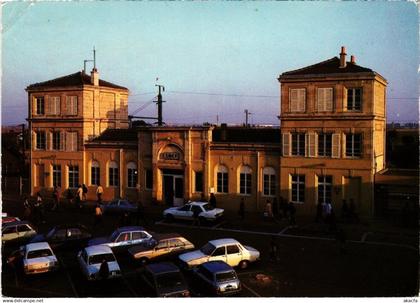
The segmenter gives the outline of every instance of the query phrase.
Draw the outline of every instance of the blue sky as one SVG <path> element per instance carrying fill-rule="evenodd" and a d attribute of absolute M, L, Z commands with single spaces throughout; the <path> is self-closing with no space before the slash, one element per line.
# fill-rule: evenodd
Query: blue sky
<path fill-rule="evenodd" d="M 83 68 L 83 60 L 91 58 L 93 45 L 97 50 L 97 66 L 102 79 L 130 88 L 129 113 L 153 99 L 156 93 L 156 76 L 165 87 L 164 121 L 170 123 L 215 123 L 218 115 L 219 122 L 243 123 L 245 108 L 252 113 L 250 121 L 257 124 L 278 124 L 277 116 L 280 108 L 278 75 L 284 72 L 319 62 L 338 55 L 342 44 L 346 46 L 348 55 L 355 55 L 358 64 L 375 70 L 388 80 L 388 121 L 418 121 L 418 12 L 413 2 L 166 2 L 92 2 L 11 2 L 3 4 L 2 67 L 2 125 L 23 123 L 27 115 L 27 95 L 24 89 L 30 84 L 47 80 L 79 71 Z M 155 104 L 145 108 L 139 115 L 156 115 Z"/>

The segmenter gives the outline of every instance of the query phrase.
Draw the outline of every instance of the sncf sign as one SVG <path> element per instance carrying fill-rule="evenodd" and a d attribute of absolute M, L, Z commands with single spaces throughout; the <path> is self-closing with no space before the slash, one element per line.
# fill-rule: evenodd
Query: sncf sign
<path fill-rule="evenodd" d="M 176 152 L 164 152 L 160 154 L 160 159 L 165 160 L 180 160 L 180 153 Z"/>

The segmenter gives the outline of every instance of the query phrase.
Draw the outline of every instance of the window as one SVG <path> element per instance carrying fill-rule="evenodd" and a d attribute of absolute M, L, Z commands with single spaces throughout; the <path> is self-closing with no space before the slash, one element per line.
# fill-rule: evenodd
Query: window
<path fill-rule="evenodd" d="M 137 232 L 132 232 L 132 240 L 144 239 L 147 238 L 146 234 L 142 232 L 136 231 Z"/>
<path fill-rule="evenodd" d="M 118 165 L 116 162 L 112 162 L 109 164 L 109 168 L 108 173 L 109 173 L 108 177 L 109 182 L 109 186 L 118 186 L 119 184 L 119 174 Z"/>
<path fill-rule="evenodd" d="M 78 149 L 77 150 L 78 137 L 78 133 L 76 132 L 67 132 L 66 135 L 66 151 L 77 151 Z"/>
<path fill-rule="evenodd" d="M 61 187 L 61 165 L 54 165 L 52 166 L 53 170 L 53 187 Z"/>
<path fill-rule="evenodd" d="M 91 185 L 99 185 L 100 183 L 100 170 L 99 163 L 96 161 L 92 161 L 91 168 Z"/>
<path fill-rule="evenodd" d="M 360 134 L 346 134 L 346 157 L 361 157 L 362 149 L 362 135 Z"/>
<path fill-rule="evenodd" d="M 323 157 L 331 157 L 332 145 L 332 134 L 330 133 L 322 133 L 318 134 L 318 156 Z"/>
<path fill-rule="evenodd" d="M 153 171 L 151 170 L 146 170 L 145 173 L 145 185 L 146 189 L 150 189 L 149 190 L 153 188 Z"/>
<path fill-rule="evenodd" d="M 130 188 L 135 188 L 137 184 L 137 175 L 138 177 L 137 165 L 133 162 L 129 162 L 127 165 L 127 175 L 128 173 L 127 186 Z"/>
<path fill-rule="evenodd" d="M 303 133 L 293 133 L 292 136 L 292 155 L 297 156 L 305 156 L 305 134 Z"/>
<path fill-rule="evenodd" d="M 227 248 L 227 254 L 238 254 L 240 251 L 237 245 L 228 245 Z"/>
<path fill-rule="evenodd" d="M 332 202 L 331 198 L 332 194 L 332 176 L 318 176 L 318 203 L 330 203 Z"/>
<path fill-rule="evenodd" d="M 221 165 L 217 167 L 217 192 L 220 193 L 228 193 L 228 170 L 225 166 Z"/>
<path fill-rule="evenodd" d="M 36 149 L 41 150 L 45 150 L 46 148 L 46 135 L 45 131 L 40 131 L 36 132 Z"/>
<path fill-rule="evenodd" d="M 25 225 L 18 225 L 17 228 L 17 232 L 24 232 L 31 231 L 31 228 L 29 226 Z"/>
<path fill-rule="evenodd" d="M 202 192 L 203 190 L 203 173 L 201 172 L 195 172 L 195 192 Z"/>
<path fill-rule="evenodd" d="M 78 166 L 69 166 L 68 168 L 68 172 L 69 188 L 77 188 L 79 183 L 79 170 Z"/>
<path fill-rule="evenodd" d="M 77 96 L 67 96 L 66 99 L 66 114 L 69 115 L 77 115 L 78 113 L 78 103 Z"/>
<path fill-rule="evenodd" d="M 55 150 L 60 150 L 61 148 L 61 133 L 57 131 L 56 131 L 52 133 L 52 149 Z"/>
<path fill-rule="evenodd" d="M 224 246 L 217 248 L 212 254 L 212 256 L 221 256 L 225 255 L 225 246 Z"/>
<path fill-rule="evenodd" d="M 302 88 L 300 89 L 290 89 L 290 112 L 305 112 L 306 104 L 306 89 Z"/>
<path fill-rule="evenodd" d="M 350 111 L 360 111 L 362 107 L 362 89 L 360 88 L 350 88 L 352 89 L 347 89 L 347 110 Z"/>
<path fill-rule="evenodd" d="M 3 229 L 2 232 L 2 234 L 10 234 L 18 232 L 16 230 L 16 226 L 11 226 L 13 227 L 8 227 Z"/>
<path fill-rule="evenodd" d="M 318 88 L 317 91 L 317 111 L 319 112 L 323 112 L 332 111 L 333 109 L 333 88 Z"/>
<path fill-rule="evenodd" d="M 36 114 L 39 115 L 44 115 L 45 113 L 45 106 L 44 97 L 37 97 L 35 98 L 36 108 Z"/>
<path fill-rule="evenodd" d="M 60 97 L 58 96 L 51 96 L 50 98 L 49 96 L 48 114 L 53 115 L 59 115 L 60 113 Z"/>
<path fill-rule="evenodd" d="M 305 200 L 305 176 L 303 175 L 292 175 L 292 184 L 291 201 L 294 202 L 298 202 L 303 203 Z"/>
<path fill-rule="evenodd" d="M 275 171 L 272 167 L 267 167 L 263 169 L 263 192 L 264 196 L 275 196 L 276 192 L 276 178 Z"/>
<path fill-rule="evenodd" d="M 130 240 L 130 233 L 124 233 L 120 234 L 120 235 L 115 242 L 122 242 Z"/>
<path fill-rule="evenodd" d="M 240 191 L 239 189 L 240 194 L 249 195 L 251 194 L 251 169 L 247 166 L 242 166 L 240 172 Z"/>

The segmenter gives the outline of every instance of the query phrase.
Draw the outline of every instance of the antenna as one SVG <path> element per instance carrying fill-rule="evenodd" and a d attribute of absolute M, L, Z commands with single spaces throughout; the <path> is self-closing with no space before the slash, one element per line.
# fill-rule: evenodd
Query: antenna
<path fill-rule="evenodd" d="M 95 46 L 93 46 L 93 56 L 94 68 L 96 71 L 96 53 Z"/>
<path fill-rule="evenodd" d="M 165 87 L 163 85 L 155 84 L 156 87 L 158 87 L 158 99 L 156 102 L 158 106 L 158 126 L 162 126 L 163 125 L 162 108 L 162 103 L 166 101 L 164 101 L 162 100 L 162 96 L 161 92 L 163 91 L 163 92 L 165 91 Z"/>

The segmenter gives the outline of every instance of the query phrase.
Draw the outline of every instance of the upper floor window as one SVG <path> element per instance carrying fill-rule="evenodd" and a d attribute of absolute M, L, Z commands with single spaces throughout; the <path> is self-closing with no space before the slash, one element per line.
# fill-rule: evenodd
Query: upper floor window
<path fill-rule="evenodd" d="M 298 202 L 303 203 L 305 200 L 305 175 L 292 175 L 291 178 L 291 201 L 294 202 Z"/>
<path fill-rule="evenodd" d="M 135 188 L 137 184 L 137 178 L 138 174 L 137 167 L 136 163 L 132 162 L 129 162 L 127 165 L 127 186 L 130 188 Z"/>
<path fill-rule="evenodd" d="M 49 98 L 48 111 L 47 113 L 51 115 L 59 115 L 61 110 L 59 109 L 61 108 L 60 103 L 60 97 L 58 96 L 50 96 Z"/>
<path fill-rule="evenodd" d="M 77 146 L 78 140 L 78 133 L 76 132 L 67 132 L 66 135 L 66 150 L 69 151 L 76 151 L 78 150 Z"/>
<path fill-rule="evenodd" d="M 225 166 L 221 165 L 219 165 L 217 169 L 217 192 L 220 193 L 228 193 L 228 170 Z"/>
<path fill-rule="evenodd" d="M 62 148 L 62 137 L 61 132 L 57 131 L 53 131 L 55 132 L 52 132 L 52 150 L 61 150 Z"/>
<path fill-rule="evenodd" d="M 360 111 L 362 107 L 362 89 L 360 88 L 351 88 L 347 89 L 347 110 L 350 111 Z"/>
<path fill-rule="evenodd" d="M 45 104 L 44 97 L 37 97 L 35 98 L 36 108 L 36 114 L 39 115 L 44 115 L 45 113 Z"/>
<path fill-rule="evenodd" d="M 54 165 L 52 166 L 53 174 L 53 186 L 56 187 L 61 187 L 61 165 Z"/>
<path fill-rule="evenodd" d="M 362 153 L 362 134 L 358 133 L 354 134 L 346 134 L 345 138 L 346 144 L 346 157 L 361 157 Z"/>
<path fill-rule="evenodd" d="M 263 170 L 263 192 L 264 196 L 275 196 L 276 192 L 276 177 L 275 170 L 271 167 L 265 167 Z"/>
<path fill-rule="evenodd" d="M 317 88 L 317 111 L 320 112 L 329 112 L 333 110 L 333 88 Z"/>
<path fill-rule="evenodd" d="M 330 133 L 319 133 L 318 136 L 318 156 L 323 157 L 331 157 L 332 147 L 332 134 Z"/>
<path fill-rule="evenodd" d="M 67 96 L 66 99 L 66 114 L 69 115 L 77 115 L 78 113 L 78 100 L 77 96 Z"/>
<path fill-rule="evenodd" d="M 77 188 L 79 184 L 79 167 L 75 165 L 71 166 L 68 166 L 68 176 L 69 188 Z"/>
<path fill-rule="evenodd" d="M 36 149 L 41 150 L 45 150 L 46 148 L 46 135 L 45 131 L 40 131 L 36 132 Z"/>
<path fill-rule="evenodd" d="M 118 186 L 119 184 L 119 175 L 118 164 L 115 162 L 110 162 L 108 172 L 108 182 L 109 186 Z"/>
<path fill-rule="evenodd" d="M 248 166 L 241 166 L 240 171 L 239 190 L 240 194 L 246 195 L 250 195 L 251 193 L 251 180 L 252 174 L 251 176 L 252 171 L 250 167 Z"/>
<path fill-rule="evenodd" d="M 98 162 L 96 161 L 92 161 L 91 166 L 91 185 L 99 185 L 100 183 L 100 167 Z"/>
<path fill-rule="evenodd" d="M 305 112 L 306 108 L 306 90 L 305 88 L 301 88 L 299 89 L 290 89 L 290 112 Z"/>
<path fill-rule="evenodd" d="M 292 137 L 292 155 L 297 156 L 305 156 L 305 134 L 303 133 L 293 133 L 291 137 Z"/>

